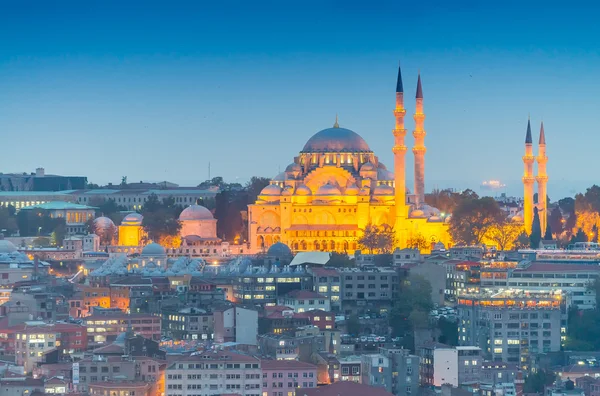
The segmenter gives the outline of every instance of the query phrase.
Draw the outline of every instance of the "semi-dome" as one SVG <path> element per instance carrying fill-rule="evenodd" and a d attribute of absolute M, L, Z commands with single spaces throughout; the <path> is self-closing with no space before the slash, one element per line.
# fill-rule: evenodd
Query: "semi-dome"
<path fill-rule="evenodd" d="M 263 189 L 260 194 L 261 195 L 273 196 L 277 196 L 281 194 L 281 189 L 278 185 L 274 184 L 270 184 Z"/>
<path fill-rule="evenodd" d="M 439 218 L 441 215 L 441 211 L 438 209 L 429 205 L 425 204 L 422 207 L 422 209 L 426 217 L 438 216 Z"/>
<path fill-rule="evenodd" d="M 369 152 L 371 151 L 365 140 L 355 132 L 345 128 L 333 127 L 318 132 L 309 139 L 301 152 Z"/>
<path fill-rule="evenodd" d="M 156 243 L 150 243 L 144 247 L 141 253 L 141 255 L 146 256 L 162 256 L 166 255 L 166 252 L 164 248 L 160 245 Z"/>
<path fill-rule="evenodd" d="M 109 218 L 104 216 L 102 216 L 97 218 L 93 221 L 94 227 L 98 230 L 102 231 L 107 230 L 115 226 L 114 222 Z"/>
<path fill-rule="evenodd" d="M 361 172 L 365 171 L 373 171 L 376 169 L 374 164 L 370 162 L 367 162 L 361 166 L 360 170 Z"/>
<path fill-rule="evenodd" d="M 297 186 L 296 191 L 295 190 L 296 195 L 307 196 L 312 195 L 312 192 L 309 187 L 308 188 L 305 184 L 301 184 Z"/>
<path fill-rule="evenodd" d="M 376 195 L 393 195 L 394 193 L 394 188 L 390 186 L 382 184 L 375 187 L 374 191 L 373 189 L 373 194 Z"/>
<path fill-rule="evenodd" d="M 300 165 L 296 163 L 293 163 L 287 166 L 285 171 L 288 172 L 300 172 L 302 169 Z"/>
<path fill-rule="evenodd" d="M 199 205 L 190 205 L 182 211 L 179 217 L 180 222 L 181 221 L 208 220 L 213 220 L 214 218 L 210 210 L 203 206 Z"/>
<path fill-rule="evenodd" d="M 1 239 L 0 240 L 0 254 L 7 254 L 16 252 L 17 250 L 16 246 L 11 242 L 7 240 Z"/>
<path fill-rule="evenodd" d="M 377 171 L 377 179 L 380 180 L 394 180 L 395 178 L 393 173 L 384 168 L 378 168 Z"/>
<path fill-rule="evenodd" d="M 347 195 L 358 195 L 359 191 L 360 191 L 358 187 L 355 183 L 352 183 L 346 188 L 345 193 Z"/>
<path fill-rule="evenodd" d="M 316 195 L 341 195 L 341 192 L 339 188 L 333 184 L 327 183 L 318 188 Z"/>
<path fill-rule="evenodd" d="M 142 225 L 143 217 L 141 214 L 137 213 L 130 213 L 122 220 L 121 225 L 134 226 L 140 226 Z"/>
<path fill-rule="evenodd" d="M 280 257 L 288 257 L 292 255 L 291 249 L 285 244 L 281 242 L 277 242 L 270 246 L 267 252 L 267 256 Z"/>

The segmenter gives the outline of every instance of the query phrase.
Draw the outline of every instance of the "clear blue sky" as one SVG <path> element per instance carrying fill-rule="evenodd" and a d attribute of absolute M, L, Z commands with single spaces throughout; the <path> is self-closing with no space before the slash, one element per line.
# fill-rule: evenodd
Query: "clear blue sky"
<path fill-rule="evenodd" d="M 500 179 L 508 184 L 510 193 L 519 193 L 526 119 L 530 112 L 535 136 L 543 117 L 548 143 L 549 195 L 553 198 L 594 183 L 597 173 L 594 163 L 600 142 L 597 125 L 600 112 L 600 24 L 596 23 L 599 10 L 578 6 L 577 2 L 403 1 L 238 1 L 141 2 L 129 1 L 3 1 L 0 6 L 0 172 L 29 171 L 43 165 L 48 173 L 87 175 L 93 183 L 119 182 L 125 174 L 129 180 L 169 180 L 190 186 L 206 179 L 209 161 L 214 175 L 243 182 L 253 175 L 273 176 L 290 162 L 312 134 L 333 124 L 337 112 L 342 126 L 360 133 L 384 163 L 391 167 L 394 94 L 397 62 L 402 61 L 408 115 L 412 114 L 417 71 L 421 69 L 426 113 L 426 189 L 436 186 L 476 187 L 485 179 Z M 407 128 L 411 131 L 415 123 L 407 116 Z M 407 163 L 412 170 L 412 154 Z"/>

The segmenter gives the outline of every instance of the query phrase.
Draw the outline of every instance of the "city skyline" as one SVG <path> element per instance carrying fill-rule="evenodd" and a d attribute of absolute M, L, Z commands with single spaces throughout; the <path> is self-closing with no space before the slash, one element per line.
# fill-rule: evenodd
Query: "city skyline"
<path fill-rule="evenodd" d="M 392 165 L 394 87 L 398 60 L 402 63 L 406 98 L 413 98 L 419 69 L 423 83 L 427 153 L 425 189 L 452 187 L 477 189 L 484 180 L 501 179 L 510 195 L 521 195 L 523 143 L 529 112 L 535 136 L 543 119 L 548 142 L 548 195 L 554 200 L 593 185 L 594 174 L 583 158 L 593 158 L 596 136 L 585 132 L 593 129 L 599 100 L 594 96 L 599 84 L 594 72 L 600 64 L 593 38 L 599 34 L 596 24 L 584 22 L 594 14 L 581 8 L 560 9 L 558 2 L 544 5 L 507 3 L 503 8 L 464 1 L 448 9 L 427 2 L 420 6 L 400 6 L 389 3 L 374 8 L 355 4 L 311 3 L 302 8 L 263 1 L 251 8 L 239 2 L 230 8 L 189 3 L 176 10 L 153 3 L 131 3 L 116 12 L 116 5 L 88 6 L 68 2 L 57 8 L 38 3 L 34 11 L 21 5 L 2 6 L 0 36 L 14 37 L 0 52 L 0 126 L 5 140 L 25 137 L 32 143 L 23 151 L 13 142 L 0 163 L 2 172 L 30 172 L 40 165 L 53 174 L 82 174 L 95 183 L 118 183 L 123 175 L 130 181 L 149 180 L 195 185 L 207 179 L 209 161 L 212 175 L 243 183 L 253 175 L 273 178 L 317 131 L 333 126 L 337 113 L 340 125 L 359 133 L 389 169 Z M 414 113 L 414 103 L 407 101 L 407 114 Z M 407 116 L 407 130 L 412 131 L 415 122 Z M 408 135 L 407 145 L 412 148 L 415 139 Z M 408 155 L 407 166 L 412 167 L 413 157 Z M 407 176 L 408 187 L 412 189 L 412 176 Z"/>

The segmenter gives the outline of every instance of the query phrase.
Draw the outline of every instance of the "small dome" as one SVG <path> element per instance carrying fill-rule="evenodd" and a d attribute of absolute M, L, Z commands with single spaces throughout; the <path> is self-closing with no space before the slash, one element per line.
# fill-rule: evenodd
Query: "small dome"
<path fill-rule="evenodd" d="M 425 217 L 425 215 L 423 211 L 421 210 L 414 210 L 410 212 L 410 217 L 417 218 L 421 217 Z"/>
<path fill-rule="evenodd" d="M 428 221 L 431 222 L 438 222 L 442 221 L 442 218 L 438 216 L 432 216 L 428 218 Z"/>
<path fill-rule="evenodd" d="M 287 186 L 283 189 L 282 194 L 283 195 L 292 195 L 294 190 L 292 186 Z"/>
<path fill-rule="evenodd" d="M 98 230 L 102 231 L 107 230 L 115 226 L 114 222 L 109 218 L 107 217 L 102 216 L 97 218 L 93 221 L 94 227 Z"/>
<path fill-rule="evenodd" d="M 428 217 L 437 216 L 437 217 L 441 216 L 441 211 L 438 209 L 429 205 L 426 204 L 422 206 L 422 209 L 426 217 Z"/>
<path fill-rule="evenodd" d="M 276 196 L 281 195 L 281 189 L 278 185 L 274 184 L 270 184 L 263 189 L 259 195 Z"/>
<path fill-rule="evenodd" d="M 7 253 L 5 254 L 17 252 L 17 250 L 16 246 L 11 242 L 7 240 L 1 239 L 0 240 L 0 254 Z"/>
<path fill-rule="evenodd" d="M 276 243 L 270 246 L 267 252 L 267 256 L 271 256 L 280 258 L 283 257 L 287 257 L 292 256 L 292 253 L 290 249 L 286 244 L 279 242 Z"/>
<path fill-rule="evenodd" d="M 374 164 L 370 162 L 367 162 L 361 166 L 360 171 L 362 172 L 375 171 L 376 169 Z"/>
<path fill-rule="evenodd" d="M 379 168 L 377 171 L 377 180 L 394 180 L 394 178 L 395 178 L 393 173 L 384 168 Z"/>
<path fill-rule="evenodd" d="M 285 172 L 281 172 L 272 179 L 272 181 L 284 181 L 286 180 L 286 176 Z"/>
<path fill-rule="evenodd" d="M 211 212 L 206 207 L 199 205 L 190 205 L 182 211 L 179 217 L 179 221 L 185 221 L 206 220 L 213 220 L 214 218 Z"/>
<path fill-rule="evenodd" d="M 310 188 L 303 184 L 301 184 L 297 186 L 296 191 L 295 190 L 296 195 L 305 196 L 313 195 L 312 194 L 312 190 L 311 192 Z"/>
<path fill-rule="evenodd" d="M 347 195 L 358 195 L 359 191 L 360 191 L 356 184 L 354 183 L 352 183 L 346 188 L 345 193 Z"/>
<path fill-rule="evenodd" d="M 296 163 L 292 163 L 286 167 L 285 172 L 301 172 L 302 169 L 300 165 Z"/>
<path fill-rule="evenodd" d="M 310 153 L 315 152 L 369 152 L 371 151 L 368 145 L 362 137 L 353 131 L 344 128 L 332 127 L 321 131 L 312 136 L 305 145 L 302 151 Z"/>
<path fill-rule="evenodd" d="M 142 256 L 165 256 L 166 254 L 165 248 L 156 243 L 150 243 L 144 247 L 141 253 Z"/>
<path fill-rule="evenodd" d="M 137 213 L 130 213 L 122 220 L 121 225 L 132 226 L 140 226 L 142 225 L 143 217 L 141 214 Z"/>
<path fill-rule="evenodd" d="M 340 189 L 336 186 L 329 183 L 328 183 L 318 188 L 316 195 L 341 195 L 341 193 Z"/>
<path fill-rule="evenodd" d="M 373 189 L 373 194 L 376 195 L 393 195 L 394 193 L 394 188 L 390 186 L 382 184 L 375 187 L 374 191 Z"/>

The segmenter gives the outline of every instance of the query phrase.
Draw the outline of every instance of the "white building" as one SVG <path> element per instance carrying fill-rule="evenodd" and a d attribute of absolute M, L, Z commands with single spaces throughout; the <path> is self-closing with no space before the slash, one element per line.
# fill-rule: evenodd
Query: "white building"
<path fill-rule="evenodd" d="M 165 391 L 166 396 L 218 395 L 223 394 L 235 394 L 243 396 L 262 396 L 262 373 L 260 360 L 252 356 L 229 351 L 215 350 L 197 353 L 184 357 L 169 365 L 166 370 Z"/>
<path fill-rule="evenodd" d="M 257 345 L 258 327 L 258 312 L 253 310 L 236 306 L 222 309 L 215 309 L 213 314 L 214 326 L 214 339 L 216 343 L 234 342 L 249 345 Z"/>
<path fill-rule="evenodd" d="M 474 383 L 480 380 L 481 367 L 483 359 L 481 357 L 481 348 L 473 346 L 459 346 L 447 348 L 436 348 L 433 352 L 433 385 L 439 387 L 445 384 L 449 384 L 456 387 L 473 382 Z"/>
<path fill-rule="evenodd" d="M 321 310 L 329 312 L 331 311 L 331 306 L 329 298 L 325 297 L 325 296 L 315 292 L 307 290 L 293 290 L 282 297 L 278 298 L 278 305 L 287 306 L 294 309 L 294 312 L 299 313 L 315 310 Z"/>

